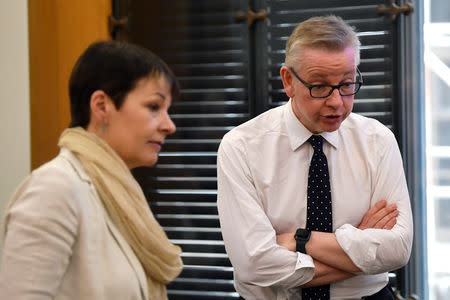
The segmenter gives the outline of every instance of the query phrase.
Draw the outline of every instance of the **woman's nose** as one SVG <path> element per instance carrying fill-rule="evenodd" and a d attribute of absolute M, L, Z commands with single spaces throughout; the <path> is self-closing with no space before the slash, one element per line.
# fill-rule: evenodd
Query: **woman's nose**
<path fill-rule="evenodd" d="M 170 115 L 166 112 L 164 115 L 161 126 L 162 129 L 167 135 L 172 134 L 176 131 L 176 127 L 174 123 L 170 117 Z"/>

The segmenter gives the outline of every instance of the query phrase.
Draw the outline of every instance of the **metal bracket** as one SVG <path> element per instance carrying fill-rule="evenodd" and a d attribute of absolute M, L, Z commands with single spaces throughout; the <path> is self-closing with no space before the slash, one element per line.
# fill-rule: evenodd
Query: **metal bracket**
<path fill-rule="evenodd" d="M 381 16 L 386 14 L 390 14 L 390 17 L 392 21 L 394 21 L 399 13 L 403 13 L 404 15 L 408 15 L 414 11 L 414 7 L 410 3 L 406 3 L 402 6 L 400 7 L 394 3 L 392 2 L 391 2 L 389 7 L 383 4 L 377 6 L 376 10 L 377 14 L 377 15 Z"/>
<path fill-rule="evenodd" d="M 256 20 L 261 20 L 261 21 L 265 20 L 268 16 L 268 14 L 266 10 L 262 9 L 258 12 L 256 14 L 250 7 L 247 9 L 247 13 L 246 13 L 242 11 L 238 11 L 235 16 L 235 21 L 241 21 L 247 19 L 247 27 L 251 27 Z"/>
<path fill-rule="evenodd" d="M 118 29 L 124 28 L 127 26 L 128 22 L 128 17 L 125 16 L 120 18 L 121 19 L 116 19 L 114 16 L 110 15 L 108 19 L 108 26 L 111 36 L 115 36 L 114 35 Z"/>

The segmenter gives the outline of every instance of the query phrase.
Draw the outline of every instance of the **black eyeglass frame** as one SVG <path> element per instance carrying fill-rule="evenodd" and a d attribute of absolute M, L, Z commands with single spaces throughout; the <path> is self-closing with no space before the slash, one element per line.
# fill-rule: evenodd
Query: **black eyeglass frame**
<path fill-rule="evenodd" d="M 337 85 L 325 85 L 327 84 L 313 85 L 309 84 L 299 77 L 299 76 L 294 70 L 292 67 L 288 67 L 289 69 L 294 75 L 304 86 L 308 88 L 310 92 L 310 96 L 313 98 L 326 98 L 330 96 L 333 92 L 336 88 L 337 89 L 340 95 L 343 96 L 350 96 L 354 95 L 359 92 L 360 89 L 363 83 L 362 76 L 362 75 L 358 68 L 356 68 L 357 73 L 358 77 L 361 80 L 354 82 L 350 82 L 344 83 Z M 330 87 L 332 88 L 327 96 L 321 96 L 320 97 L 312 95 L 312 89 L 318 87 Z M 349 84 L 355 84 L 355 89 L 354 93 L 350 94 L 345 94 L 343 95 L 340 90 L 340 89 L 343 85 L 344 86 Z"/>

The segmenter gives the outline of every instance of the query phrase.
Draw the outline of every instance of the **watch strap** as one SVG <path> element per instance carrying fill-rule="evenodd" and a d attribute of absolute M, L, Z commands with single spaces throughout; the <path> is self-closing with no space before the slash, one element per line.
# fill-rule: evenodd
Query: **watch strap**
<path fill-rule="evenodd" d="M 309 230 L 301 228 L 298 228 L 296 232 L 294 237 L 296 241 L 296 251 L 304 254 L 308 254 L 306 252 L 306 243 L 309 241 L 311 232 Z"/>

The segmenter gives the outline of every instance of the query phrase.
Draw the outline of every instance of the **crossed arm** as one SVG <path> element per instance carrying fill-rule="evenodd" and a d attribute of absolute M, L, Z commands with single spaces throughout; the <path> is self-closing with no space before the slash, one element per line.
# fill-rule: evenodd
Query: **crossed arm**
<path fill-rule="evenodd" d="M 342 249 L 338 243 L 335 234 L 315 231 L 312 231 L 310 239 L 306 245 L 306 252 L 313 258 L 315 267 L 315 273 L 313 279 L 300 287 L 309 287 L 322 285 L 346 279 L 355 276 L 355 273 L 361 271 L 352 261 L 346 253 Z M 379 200 L 372 208 L 367 211 L 358 227 L 361 230 L 372 228 L 389 230 L 393 228 L 396 223 L 399 212 L 395 204 L 387 205 L 386 200 Z M 277 243 L 291 251 L 296 251 L 296 242 L 294 238 L 295 232 L 291 232 L 277 235 Z"/>
<path fill-rule="evenodd" d="M 378 167 L 379 173 L 374 174 L 373 189 L 370 200 L 385 199 L 396 205 L 391 206 L 385 201 L 378 203 L 364 215 L 356 227 L 353 219 L 343 224 L 333 233 L 314 232 L 306 247 L 307 256 L 296 253 L 295 248 L 294 231 L 276 236 L 276 230 L 294 230 L 295 225 L 286 221 L 286 212 L 293 221 L 296 215 L 289 210 L 291 196 L 288 192 L 278 193 L 277 188 L 283 186 L 285 191 L 296 190 L 295 184 L 284 181 L 282 186 L 278 179 L 272 194 L 266 191 L 269 187 L 267 183 L 255 179 L 255 174 L 263 174 L 266 170 L 256 168 L 259 164 L 253 165 L 251 170 L 245 151 L 246 146 L 242 145 L 241 140 L 231 136 L 222 140 L 217 160 L 218 170 L 218 198 L 217 202 L 221 226 L 226 249 L 232 263 L 239 282 L 246 286 L 292 288 L 303 285 L 319 285 L 343 280 L 352 277 L 356 272 L 367 275 L 383 273 L 400 267 L 408 261 L 412 242 L 412 220 L 406 184 L 398 150 L 393 142 L 391 148 L 384 145 L 379 147 L 390 153 L 382 155 L 383 166 L 388 164 L 390 168 Z M 281 198 L 276 205 L 268 200 L 273 197 Z M 259 187 L 255 187 L 255 182 L 259 182 Z"/>

